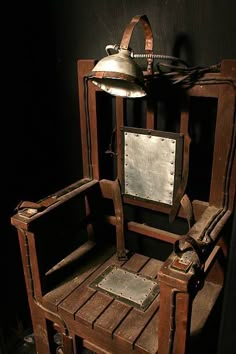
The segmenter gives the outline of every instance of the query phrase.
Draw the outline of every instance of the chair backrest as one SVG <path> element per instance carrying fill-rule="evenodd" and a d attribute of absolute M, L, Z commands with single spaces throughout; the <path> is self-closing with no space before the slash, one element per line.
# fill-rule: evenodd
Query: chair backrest
<path fill-rule="evenodd" d="M 170 214 L 172 222 L 176 215 L 186 217 L 180 202 L 186 192 L 193 204 L 195 220 L 199 218 L 208 205 L 232 210 L 234 201 L 235 187 L 235 163 L 233 154 L 235 141 L 234 125 L 235 121 L 235 60 L 223 60 L 220 67 L 220 72 L 205 74 L 189 87 L 180 88 L 171 86 L 160 80 L 154 89 L 154 94 L 151 98 L 131 99 L 115 98 L 103 92 L 89 82 L 85 82 L 84 76 L 94 67 L 94 60 L 78 60 L 78 75 L 81 127 L 82 150 L 84 176 L 97 179 L 118 177 L 121 183 L 124 203 Z"/>

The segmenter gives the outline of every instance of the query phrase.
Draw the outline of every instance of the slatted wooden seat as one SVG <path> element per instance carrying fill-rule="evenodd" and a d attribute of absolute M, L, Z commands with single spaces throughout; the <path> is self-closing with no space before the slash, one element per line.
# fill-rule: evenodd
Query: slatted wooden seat
<path fill-rule="evenodd" d="M 80 337 L 84 338 L 84 345 L 92 350 L 96 349 L 92 343 L 96 337 L 97 346 L 108 351 L 113 348 L 112 353 L 127 353 L 131 352 L 156 354 L 158 350 L 157 332 L 158 330 L 158 324 L 159 296 L 157 296 L 147 310 L 143 312 L 135 308 L 131 305 L 116 299 L 108 295 L 95 290 L 90 287 L 96 277 L 102 274 L 109 266 L 114 265 L 118 266 L 128 271 L 135 272 L 156 280 L 158 272 L 164 262 L 136 253 L 132 254 L 127 261 L 118 261 L 115 249 L 109 248 L 96 253 L 96 258 L 89 262 L 90 267 L 82 266 L 76 277 L 52 290 L 43 297 L 42 302 L 44 306 L 52 311 L 61 315 L 67 323 L 74 321 L 75 331 Z M 200 292 L 194 303 L 193 310 L 194 314 L 191 328 L 191 332 L 195 335 L 200 331 L 206 319 L 207 307 L 211 308 L 222 287 L 211 282 L 207 282 L 204 291 Z"/>
<path fill-rule="evenodd" d="M 87 270 L 87 276 L 84 280 L 83 274 L 77 278 L 79 283 L 76 287 L 65 296 L 67 292 L 65 287 L 62 292 L 57 289 L 49 293 L 44 296 L 43 302 L 47 307 L 51 306 L 53 311 L 58 311 L 66 321 L 75 321 L 76 329 L 77 334 L 81 331 L 81 337 L 86 336 L 87 341 L 94 337 L 98 337 L 98 346 L 104 348 L 108 351 L 111 345 L 115 348 L 114 352 L 120 353 L 123 347 L 123 352 L 132 351 L 134 345 L 138 347 L 137 340 L 142 333 L 146 328 L 153 315 L 158 311 L 159 303 L 158 296 L 153 302 L 147 311 L 143 312 L 134 308 L 130 305 L 117 300 L 110 296 L 90 288 L 89 284 L 110 265 L 117 265 L 127 270 L 134 272 L 139 272 L 144 275 L 156 279 L 158 269 L 162 263 L 156 260 L 134 253 L 128 261 L 118 261 L 115 253 L 104 262 L 104 254 L 97 259 L 99 266 L 94 272 L 94 267 L 89 273 Z"/>
<path fill-rule="evenodd" d="M 155 354 L 186 353 L 191 337 L 197 338 L 206 324 L 224 284 L 224 268 L 221 261 L 227 256 L 227 247 L 224 239 L 228 231 L 226 227 L 234 206 L 236 166 L 234 155 L 234 141 L 235 97 L 234 86 L 236 62 L 229 60 L 222 61 L 220 74 L 204 74 L 204 80 L 185 90 L 184 102 L 194 99 L 193 107 L 197 107 L 195 99 L 200 97 L 217 100 L 214 133 L 211 137 L 212 165 L 207 183 L 209 188 L 209 198 L 201 200 L 196 198 L 202 187 L 200 183 L 202 170 L 190 161 L 190 170 L 193 166 L 193 186 L 189 187 L 191 203 L 183 199 L 179 206 L 174 224 L 168 223 L 173 206 L 157 201 L 137 197 L 128 193 L 123 182 L 125 132 L 134 132 L 133 123 L 126 129 L 130 106 L 121 98 L 110 98 L 88 82 L 87 93 L 88 112 L 86 116 L 84 89 L 84 78 L 94 65 L 94 60 L 78 60 L 78 78 L 82 151 L 84 178 L 60 191 L 37 202 L 24 202 L 11 220 L 18 232 L 27 290 L 38 354 L 61 353 L 68 354 L 80 352 L 83 347 L 99 354 L 144 353 Z M 160 292 L 154 296 L 145 310 L 138 308 L 130 300 L 93 286 L 112 265 L 158 284 Z M 189 107 L 179 105 L 180 124 L 177 134 L 186 138 L 189 117 L 194 113 Z M 115 111 L 116 121 L 116 149 L 104 131 L 104 119 Z M 155 131 L 155 106 L 147 102 L 143 138 L 148 138 L 147 131 Z M 54 343 L 55 330 L 61 334 L 61 346 Z M 181 181 L 181 174 L 176 180 L 176 195 Z M 182 139 L 183 149 L 188 146 L 188 140 Z M 203 242 L 208 235 L 211 248 Z M 192 220 L 188 213 L 190 205 L 193 211 Z M 111 135 L 114 139 L 114 128 L 110 126 Z M 103 154 L 109 144 L 108 154 Z M 198 172 L 198 179 L 194 178 Z"/>

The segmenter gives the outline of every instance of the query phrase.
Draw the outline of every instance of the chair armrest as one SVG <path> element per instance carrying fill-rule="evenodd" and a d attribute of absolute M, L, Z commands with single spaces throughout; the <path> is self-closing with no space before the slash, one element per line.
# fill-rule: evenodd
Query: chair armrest
<path fill-rule="evenodd" d="M 16 227 L 28 231 L 29 229 L 29 225 L 35 220 L 48 213 L 56 208 L 62 204 L 79 195 L 88 192 L 92 188 L 99 183 L 98 180 L 82 179 L 78 181 L 49 196 L 37 202 L 24 201 L 17 206 L 17 213 L 11 217 L 11 223 Z"/>
<path fill-rule="evenodd" d="M 231 215 L 231 211 L 223 208 L 217 208 L 209 205 L 203 213 L 199 220 L 193 225 L 188 234 L 182 237 L 175 243 L 174 250 L 164 263 L 158 273 L 158 277 L 160 289 L 159 331 L 158 329 L 159 350 L 165 352 L 170 349 L 176 338 L 182 338 L 184 348 L 186 344 L 186 339 L 190 330 L 193 299 L 194 299 L 199 291 L 203 286 L 208 273 L 218 256 L 221 249 L 215 244 L 221 235 L 220 232 Z M 172 337 L 172 341 L 168 340 Z"/>
<path fill-rule="evenodd" d="M 175 242 L 173 251 L 167 259 L 159 272 L 159 280 L 172 286 L 180 285 L 187 291 L 190 282 L 194 282 L 198 283 L 205 278 L 204 273 L 206 273 L 215 259 L 212 255 L 215 253 L 214 248 L 220 236 L 220 232 L 228 220 L 231 214 L 230 210 L 208 206 L 198 221 L 192 226 L 187 235 L 185 235 Z"/>
<path fill-rule="evenodd" d="M 231 214 L 230 210 L 223 208 L 217 208 L 213 206 L 208 206 L 198 221 L 192 226 L 187 235 L 184 236 L 175 242 L 174 247 L 174 252 L 181 262 L 187 260 L 192 263 L 197 267 L 204 268 L 205 263 L 221 235 L 221 231 L 224 226 L 228 220 Z"/>

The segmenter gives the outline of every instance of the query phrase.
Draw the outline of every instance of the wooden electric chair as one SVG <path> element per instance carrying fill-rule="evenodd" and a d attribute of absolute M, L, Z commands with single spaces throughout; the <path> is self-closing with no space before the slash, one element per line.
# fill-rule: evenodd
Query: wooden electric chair
<path fill-rule="evenodd" d="M 86 348 L 98 354 L 148 353 L 171 354 L 192 353 L 205 327 L 223 288 L 230 221 L 234 203 L 236 169 L 235 156 L 235 94 L 236 60 L 222 60 L 217 73 L 203 73 L 190 85 L 178 85 L 173 88 L 154 75 L 154 82 L 149 87 L 155 93 L 136 100 L 111 96 L 85 78 L 95 65 L 95 60 L 78 60 L 78 82 L 83 169 L 84 178 L 65 188 L 37 202 L 25 201 L 18 207 L 18 211 L 10 220 L 17 229 L 37 351 L 40 354 L 58 353 L 71 354 L 81 353 Z M 147 33 L 147 21 L 142 19 Z"/>

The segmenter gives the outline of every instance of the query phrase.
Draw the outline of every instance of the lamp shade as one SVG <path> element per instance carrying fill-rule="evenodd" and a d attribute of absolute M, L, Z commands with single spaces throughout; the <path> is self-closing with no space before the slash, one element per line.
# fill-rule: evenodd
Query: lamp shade
<path fill-rule="evenodd" d="M 101 89 L 115 96 L 128 97 L 142 97 L 146 95 L 146 93 L 143 74 L 141 68 L 136 64 L 135 60 L 131 58 L 129 49 L 119 49 L 118 53 L 110 55 L 100 60 L 95 66 L 89 76 L 90 81 Z"/>

